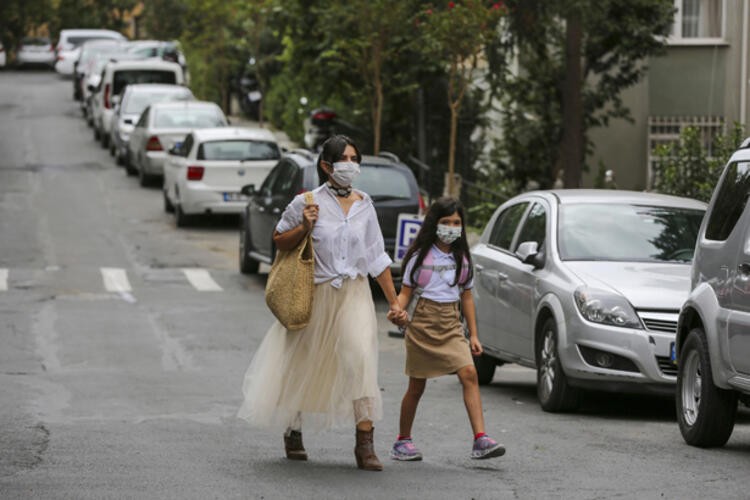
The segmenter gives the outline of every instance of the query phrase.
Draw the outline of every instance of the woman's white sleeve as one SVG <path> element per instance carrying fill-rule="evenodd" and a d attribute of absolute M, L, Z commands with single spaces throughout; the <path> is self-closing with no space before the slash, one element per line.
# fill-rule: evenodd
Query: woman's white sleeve
<path fill-rule="evenodd" d="M 418 257 L 418 252 L 413 254 L 409 260 L 403 268 L 402 277 L 402 284 L 412 288 L 416 287 L 412 284 L 411 277 L 411 273 L 416 261 Z"/>
<path fill-rule="evenodd" d="M 391 265 L 392 261 L 385 250 L 384 242 L 381 229 L 379 225 L 376 212 L 373 205 L 370 205 L 365 237 L 365 246 L 367 269 L 368 274 L 373 277 L 377 277 L 387 268 Z"/>
<path fill-rule="evenodd" d="M 278 233 L 283 233 L 292 229 L 302 223 L 303 217 L 303 212 L 305 205 L 303 194 L 299 194 L 288 204 L 275 228 Z"/>

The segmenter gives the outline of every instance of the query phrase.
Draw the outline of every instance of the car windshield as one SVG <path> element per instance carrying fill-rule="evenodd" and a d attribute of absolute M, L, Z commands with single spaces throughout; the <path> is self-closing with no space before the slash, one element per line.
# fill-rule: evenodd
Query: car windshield
<path fill-rule="evenodd" d="M 692 209 L 624 204 L 586 204 L 561 205 L 559 218 L 558 237 L 561 260 L 586 260 L 657 262 L 691 262 L 704 211 Z"/>
<path fill-rule="evenodd" d="M 412 194 L 408 178 L 405 174 L 398 169 L 383 165 L 375 165 L 361 164 L 361 173 L 353 184 L 354 187 L 368 194 L 375 201 L 393 199 L 412 199 Z"/>
<path fill-rule="evenodd" d="M 276 144 L 270 142 L 247 140 L 224 140 L 218 141 L 203 142 L 200 147 L 197 154 L 197 159 L 202 160 L 224 160 L 228 161 L 251 160 L 274 160 L 280 158 L 280 151 Z"/>
<path fill-rule="evenodd" d="M 115 71 L 113 78 L 113 94 L 120 94 L 125 87 L 130 84 L 143 83 L 151 83 L 176 84 L 176 75 L 174 71 L 154 70 L 123 70 L 121 71 Z"/>
<path fill-rule="evenodd" d="M 32 37 L 22 39 L 21 46 L 40 46 L 44 47 L 50 45 L 50 40 L 46 38 Z"/>
<path fill-rule="evenodd" d="M 157 102 L 161 102 L 169 100 L 190 100 L 192 96 L 191 92 L 187 89 L 180 88 L 170 91 L 163 91 L 157 92 L 153 91 L 145 92 L 136 92 L 128 96 L 128 99 L 124 102 L 123 109 L 124 113 L 129 114 L 139 114 L 149 105 Z"/>
<path fill-rule="evenodd" d="M 155 127 L 160 128 L 207 128 L 227 125 L 225 119 L 217 109 L 205 107 L 207 108 L 188 108 L 164 109 L 160 110 L 155 114 L 154 123 Z"/>
<path fill-rule="evenodd" d="M 86 36 L 74 36 L 67 38 L 67 43 L 71 44 L 74 47 L 78 47 L 88 40 L 113 39 L 111 36 L 84 35 Z"/>

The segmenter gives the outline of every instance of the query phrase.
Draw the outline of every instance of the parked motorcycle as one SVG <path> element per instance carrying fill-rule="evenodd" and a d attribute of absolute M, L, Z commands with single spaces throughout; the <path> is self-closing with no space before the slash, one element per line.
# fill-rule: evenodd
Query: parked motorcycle
<path fill-rule="evenodd" d="M 305 118 L 303 124 L 305 132 L 304 136 L 305 147 L 315 152 L 320 152 L 323 142 L 336 133 L 337 115 L 335 111 L 326 107 L 322 107 L 310 111 Z"/>

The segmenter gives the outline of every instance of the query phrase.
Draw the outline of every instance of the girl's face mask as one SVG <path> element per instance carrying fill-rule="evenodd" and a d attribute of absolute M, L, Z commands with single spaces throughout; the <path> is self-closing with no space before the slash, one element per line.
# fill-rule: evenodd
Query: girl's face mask
<path fill-rule="evenodd" d="M 332 164 L 333 170 L 330 176 L 333 181 L 338 185 L 342 187 L 349 187 L 360 172 L 360 167 L 358 163 L 354 162 L 336 162 Z"/>
<path fill-rule="evenodd" d="M 462 231 L 462 226 L 450 226 L 442 224 L 438 224 L 436 232 L 437 237 L 444 243 L 449 245 L 461 237 Z"/>

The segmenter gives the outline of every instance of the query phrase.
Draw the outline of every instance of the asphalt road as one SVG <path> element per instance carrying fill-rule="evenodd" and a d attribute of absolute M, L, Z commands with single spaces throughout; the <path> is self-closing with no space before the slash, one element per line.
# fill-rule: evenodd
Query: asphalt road
<path fill-rule="evenodd" d="M 418 412 L 414 435 L 426 456 L 422 463 L 394 463 L 386 458 L 396 433 L 400 398 L 406 386 L 402 341 L 387 336 L 386 303 L 376 295 L 380 329 L 380 377 L 386 417 L 376 424 L 376 449 L 387 468 L 381 473 L 358 471 L 352 454 L 354 429 L 304 435 L 310 459 L 306 464 L 284 460 L 281 435 L 251 428 L 236 418 L 243 372 L 272 319 L 263 302 L 264 275 L 242 276 L 237 269 L 236 219 L 203 220 L 195 227 L 179 231 L 163 208 L 159 189 L 141 189 L 95 142 L 71 96 L 71 82 L 44 71 L 0 72 L 0 498 L 142 499 L 266 498 L 577 498 L 750 498 L 750 413 L 743 408 L 731 441 L 722 449 L 704 450 L 688 447 L 680 437 L 671 400 L 607 394 L 590 394 L 577 414 L 547 414 L 537 405 L 533 371 L 511 366 L 499 368 L 491 385 L 482 389 L 488 432 L 507 446 L 506 456 L 490 461 L 470 461 L 470 430 L 455 377 L 431 380 Z"/>

